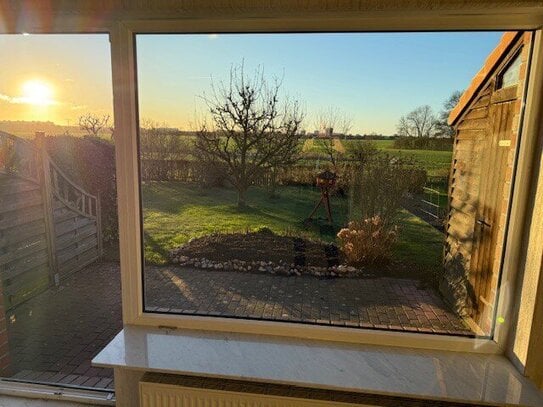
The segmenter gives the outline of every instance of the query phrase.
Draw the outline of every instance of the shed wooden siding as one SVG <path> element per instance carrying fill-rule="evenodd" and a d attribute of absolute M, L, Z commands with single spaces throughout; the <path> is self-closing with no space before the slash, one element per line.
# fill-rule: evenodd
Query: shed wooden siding
<path fill-rule="evenodd" d="M 480 72 L 486 72 L 486 77 L 476 76 L 450 117 L 456 131 L 449 186 L 449 210 L 446 227 L 446 238 L 444 258 L 445 271 L 439 289 L 460 314 L 471 317 L 485 335 L 490 334 L 498 285 L 514 167 L 531 38 L 531 33 L 511 34 L 507 33 L 497 48 L 500 52 L 491 54 L 487 61 L 492 66 L 485 66 Z M 521 63 L 518 86 L 496 90 L 495 86 L 497 75 L 520 50 Z M 476 223 L 481 215 L 492 227 L 491 232 Z M 493 173 L 503 167 L 499 178 Z M 500 140 L 505 143 L 498 147 Z"/>

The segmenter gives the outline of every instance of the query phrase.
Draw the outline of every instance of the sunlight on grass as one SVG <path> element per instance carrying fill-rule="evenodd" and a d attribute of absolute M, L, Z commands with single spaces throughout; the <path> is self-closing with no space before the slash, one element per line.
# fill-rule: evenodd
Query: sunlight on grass
<path fill-rule="evenodd" d="M 145 243 L 145 256 L 148 263 L 162 264 L 166 263 L 169 250 L 185 243 L 191 239 L 218 232 L 225 233 L 253 231 L 266 227 L 279 234 L 293 234 L 320 240 L 335 241 L 335 236 L 321 236 L 316 229 L 307 230 L 302 222 L 309 214 L 320 197 L 319 190 L 307 187 L 282 187 L 278 189 L 280 196 L 271 200 L 265 189 L 253 187 L 249 190 L 248 201 L 251 206 L 242 212 L 236 207 L 236 192 L 227 188 L 211 188 L 204 191 L 193 184 L 152 182 L 143 185 Z M 439 267 L 441 261 L 442 243 L 443 237 L 439 232 L 419 218 L 403 210 L 400 215 L 400 237 L 394 252 L 394 260 L 409 263 L 414 263 L 423 268 Z M 338 229 L 347 222 L 347 198 L 332 197 L 332 207 L 335 223 Z M 325 216 L 322 212 L 318 216 Z"/>

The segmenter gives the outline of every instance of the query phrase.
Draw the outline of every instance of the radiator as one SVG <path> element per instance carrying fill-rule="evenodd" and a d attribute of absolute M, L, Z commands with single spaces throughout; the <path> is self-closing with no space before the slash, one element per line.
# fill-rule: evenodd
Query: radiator
<path fill-rule="evenodd" d="M 147 382 L 140 382 L 140 406 L 143 407 L 330 407 L 334 406 L 341 407 L 372 407 L 368 405 L 296 398 L 265 394 L 257 394 L 200 388 L 185 387 L 177 385 Z"/>

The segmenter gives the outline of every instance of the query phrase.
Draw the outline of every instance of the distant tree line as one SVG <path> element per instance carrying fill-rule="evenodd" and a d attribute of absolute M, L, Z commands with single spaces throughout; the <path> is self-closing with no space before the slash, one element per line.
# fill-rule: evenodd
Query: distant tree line
<path fill-rule="evenodd" d="M 454 129 L 448 123 L 448 118 L 452 110 L 458 102 L 462 93 L 456 90 L 444 103 L 441 111 L 437 115 L 429 105 L 420 106 L 400 118 L 397 125 L 397 136 L 394 143 L 395 148 L 410 149 L 447 150 L 452 149 L 452 140 L 454 136 Z"/>

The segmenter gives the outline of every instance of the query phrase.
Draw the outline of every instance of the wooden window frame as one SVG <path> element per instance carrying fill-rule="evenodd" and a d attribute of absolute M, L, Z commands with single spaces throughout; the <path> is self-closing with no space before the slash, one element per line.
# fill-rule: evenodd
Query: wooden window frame
<path fill-rule="evenodd" d="M 229 19 L 148 20 L 119 22 L 112 27 L 110 33 L 112 57 L 114 102 L 116 137 L 116 151 L 119 217 L 123 319 L 124 324 L 131 325 L 151 326 L 285 336 L 392 346 L 500 354 L 506 350 L 508 332 L 514 322 L 512 318 L 515 299 L 514 285 L 508 283 L 515 280 L 520 261 L 522 237 L 526 230 L 524 226 L 524 209 L 528 206 L 529 196 L 522 186 L 531 178 L 533 158 L 530 152 L 537 141 L 537 119 L 541 96 L 540 91 L 543 75 L 541 30 L 535 32 L 532 61 L 538 61 L 532 67 L 528 81 L 527 101 L 519 150 L 519 163 L 515 178 L 516 192 L 511 203 L 510 225 L 506 238 L 502 283 L 499 291 L 497 311 L 505 322 L 495 323 L 493 339 L 464 338 L 452 336 L 332 327 L 279 322 L 144 312 L 141 217 L 138 150 L 137 141 L 137 119 L 138 113 L 135 56 L 135 35 L 150 33 L 215 33 L 238 32 L 250 33 L 267 32 L 308 32 L 412 30 L 416 27 L 404 27 L 401 22 L 387 21 L 372 25 L 365 21 L 355 18 L 332 19 L 328 20 L 307 18 L 293 19 L 249 19 Z M 448 29 L 500 29 L 471 22 L 466 28 L 460 16 Z M 430 20 L 415 26 L 432 28 Z"/>

